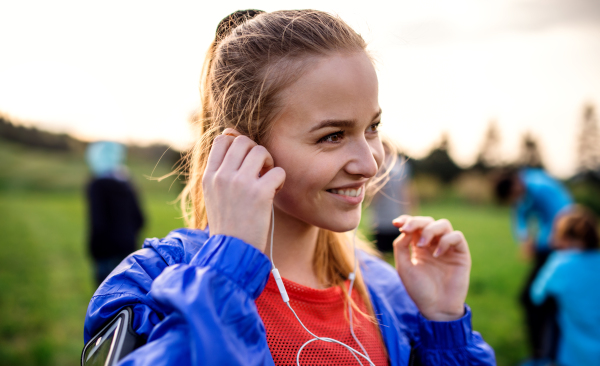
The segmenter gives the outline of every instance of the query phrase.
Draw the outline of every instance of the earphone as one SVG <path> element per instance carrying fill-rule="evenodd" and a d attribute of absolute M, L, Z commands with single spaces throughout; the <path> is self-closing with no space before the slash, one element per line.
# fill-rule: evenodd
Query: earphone
<path fill-rule="evenodd" d="M 355 242 L 357 229 L 354 230 L 353 241 L 353 250 L 354 260 L 353 271 L 349 274 L 350 284 L 348 294 L 348 307 L 350 327 L 351 333 L 354 339 L 360 347 L 363 353 L 360 352 L 349 346 L 344 343 L 328 337 L 319 337 L 307 329 L 289 303 L 289 298 L 282 279 L 277 268 L 275 266 L 273 258 L 274 217 L 274 207 L 272 204 L 272 216 L 270 240 L 270 257 L 272 265 L 272 272 L 278 288 L 283 300 L 292 312 L 300 324 L 313 338 L 303 344 L 298 351 L 296 358 L 296 365 L 300 366 L 300 355 L 303 349 L 309 344 L 315 341 L 321 341 L 338 344 L 346 348 L 355 358 L 361 366 L 363 365 L 358 356 L 360 356 L 370 363 L 371 366 L 375 366 L 365 349 L 354 333 L 352 317 L 351 298 L 352 291 L 356 275 L 355 274 L 358 262 L 356 254 L 356 246 Z"/>

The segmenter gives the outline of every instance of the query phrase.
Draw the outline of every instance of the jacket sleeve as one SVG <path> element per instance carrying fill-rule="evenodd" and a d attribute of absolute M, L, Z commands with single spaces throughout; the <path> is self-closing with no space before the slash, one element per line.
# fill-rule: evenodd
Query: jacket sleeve
<path fill-rule="evenodd" d="M 152 282 L 168 265 L 159 254 L 152 248 L 144 248 L 131 254 L 114 269 L 109 276 L 99 287 L 90 301 L 87 311 L 84 326 L 84 342 L 87 342 L 124 307 L 131 306 L 133 311 L 133 328 L 140 335 L 147 339 L 153 329 L 166 315 L 163 309 L 149 294 Z"/>
<path fill-rule="evenodd" d="M 532 214 L 532 204 L 530 199 L 527 195 L 518 202 L 512 210 L 512 224 L 513 234 L 518 243 L 521 244 L 530 238 L 529 227 L 529 220 Z"/>
<path fill-rule="evenodd" d="M 266 256 L 255 248 L 236 238 L 216 235 L 210 238 L 188 264 L 178 264 L 167 267 L 152 281 L 129 295 L 129 299 L 140 304 L 148 314 L 155 314 L 154 326 L 141 327 L 134 325 L 134 329 L 141 334 L 147 334 L 148 342 L 120 361 L 118 365 L 273 365 L 266 339 L 265 329 L 254 302 L 263 290 L 269 276 L 270 264 Z M 119 298 L 120 308 L 127 305 Z M 149 292 L 142 294 L 148 286 Z"/>
<path fill-rule="evenodd" d="M 557 273 L 560 267 L 562 257 L 560 252 L 556 252 L 551 254 L 551 255 L 539 271 L 530 288 L 530 296 L 533 303 L 538 306 L 542 304 L 548 297 L 552 296 L 555 291 L 555 287 L 557 286 L 558 278 L 564 277 Z"/>
<path fill-rule="evenodd" d="M 465 315 L 458 320 L 447 322 L 430 321 L 421 315 L 416 305 L 409 295 L 396 270 L 381 259 L 360 252 L 361 267 L 371 298 L 380 328 L 392 365 L 447 366 L 457 366 L 472 365 L 491 366 L 496 364 L 494 351 L 482 338 L 480 334 L 472 329 L 470 308 L 465 305 Z"/>
<path fill-rule="evenodd" d="M 417 365 L 446 365 L 451 366 L 474 365 L 489 366 L 496 365 L 494 350 L 484 341 L 479 333 L 472 330 L 471 319 L 471 312 L 469 307 L 465 305 L 465 315 L 460 319 L 448 322 L 437 322 L 428 320 L 418 313 L 419 331 L 419 338 L 418 342 L 415 346 L 417 361 Z"/>

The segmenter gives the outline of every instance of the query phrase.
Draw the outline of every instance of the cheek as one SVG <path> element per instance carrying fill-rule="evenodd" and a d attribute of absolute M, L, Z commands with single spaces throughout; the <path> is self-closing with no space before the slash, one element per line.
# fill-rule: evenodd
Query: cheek
<path fill-rule="evenodd" d="M 280 167 L 286 172 L 286 177 L 283 188 L 277 195 L 281 200 L 281 197 L 286 197 L 286 202 L 293 198 L 295 194 L 302 195 L 306 188 L 307 181 L 306 177 L 310 175 L 310 164 L 307 164 L 306 159 L 302 159 L 300 154 L 296 149 L 290 148 L 286 149 L 277 145 L 275 148 L 270 150 L 276 166 Z"/>
<path fill-rule="evenodd" d="M 276 165 L 284 169 L 286 173 L 286 179 L 282 190 L 277 194 L 276 199 L 279 203 L 287 206 L 291 209 L 295 209 L 312 205 L 319 201 L 325 189 L 335 176 L 336 171 L 336 167 L 332 166 L 331 159 L 326 159 L 322 154 L 298 151 L 293 152 L 288 149 L 279 154 L 274 154 L 274 158 Z"/>
<path fill-rule="evenodd" d="M 298 165 L 302 162 L 298 164 L 284 164 L 280 165 L 286 172 L 286 179 L 283 188 L 279 191 L 275 197 L 275 204 L 281 210 L 294 217 L 306 222 L 311 222 L 315 213 L 322 211 L 319 203 L 322 199 L 322 190 L 324 186 L 319 179 L 319 175 L 315 173 L 313 169 L 306 165 Z"/>
<path fill-rule="evenodd" d="M 371 146 L 372 153 L 375 160 L 378 168 L 381 168 L 384 160 L 385 155 L 385 151 L 384 150 L 383 145 L 380 139 L 376 139 Z"/>
<path fill-rule="evenodd" d="M 293 197 L 297 200 L 313 199 L 313 195 L 323 190 L 331 179 L 327 173 L 329 169 L 324 169 L 326 165 L 322 162 L 318 163 L 311 159 L 303 158 L 301 159 L 291 159 L 287 161 L 282 161 L 280 165 L 286 172 L 286 180 L 283 188 L 281 192 L 286 196 Z"/>

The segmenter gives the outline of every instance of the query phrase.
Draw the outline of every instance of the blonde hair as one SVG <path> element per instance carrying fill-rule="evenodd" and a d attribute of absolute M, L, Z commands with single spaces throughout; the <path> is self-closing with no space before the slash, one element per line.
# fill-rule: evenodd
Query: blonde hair
<path fill-rule="evenodd" d="M 216 36 L 207 53 L 201 78 L 201 107 L 194 124 L 198 127 L 200 136 L 187 158 L 189 171 L 188 182 L 181 195 L 181 204 L 187 226 L 194 228 L 205 229 L 208 223 L 206 208 L 201 184 L 211 146 L 215 138 L 227 127 L 234 128 L 260 145 L 267 141 L 274 120 L 281 108 L 279 97 L 281 91 L 299 78 L 313 56 L 325 56 L 337 53 L 366 52 L 366 44 L 362 37 L 340 19 L 327 13 L 313 10 L 293 10 L 268 13 L 257 11 L 245 11 L 237 12 L 224 19 L 219 25 Z M 345 282 L 354 265 L 347 234 L 320 229 L 314 255 L 313 269 L 320 283 L 326 286 L 339 286 L 346 292 Z M 373 311 L 366 287 L 358 268 L 355 287 L 372 316 Z M 362 249 L 373 252 L 364 242 L 360 240 Z M 352 300 L 353 308 L 358 309 Z"/>

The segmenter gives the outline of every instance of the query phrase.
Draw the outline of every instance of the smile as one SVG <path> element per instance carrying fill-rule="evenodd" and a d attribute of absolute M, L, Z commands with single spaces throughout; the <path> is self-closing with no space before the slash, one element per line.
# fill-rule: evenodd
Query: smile
<path fill-rule="evenodd" d="M 362 194 L 363 187 L 361 187 L 357 189 L 332 189 L 326 190 L 329 192 L 340 195 L 351 197 L 358 197 Z"/>

